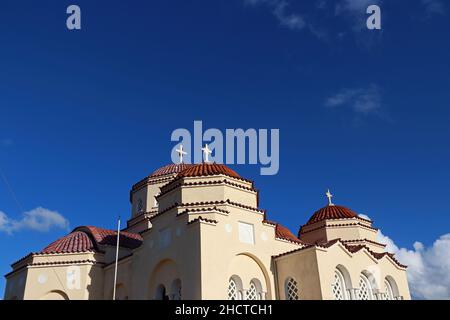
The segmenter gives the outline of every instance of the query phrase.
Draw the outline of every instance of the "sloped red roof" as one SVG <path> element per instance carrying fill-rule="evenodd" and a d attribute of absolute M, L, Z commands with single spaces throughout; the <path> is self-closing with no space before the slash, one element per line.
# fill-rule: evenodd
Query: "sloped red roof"
<path fill-rule="evenodd" d="M 80 227 L 75 230 L 78 230 L 88 232 L 92 235 L 98 245 L 111 245 L 115 246 L 117 242 L 117 231 L 113 230 L 105 229 L 93 226 L 83 226 L 85 227 Z M 121 231 L 120 236 L 119 242 L 121 247 L 124 247 L 132 249 L 139 247 L 142 243 L 143 239 L 139 234 Z"/>
<path fill-rule="evenodd" d="M 302 241 L 295 236 L 289 229 L 278 223 L 277 223 L 275 228 L 276 238 L 278 238 L 290 241 L 297 243 L 302 243 Z"/>
<path fill-rule="evenodd" d="M 40 253 L 46 254 L 55 253 L 75 253 L 99 251 L 99 245 L 109 245 L 116 246 L 117 242 L 117 231 L 100 228 L 92 226 L 83 226 L 77 228 L 69 234 L 55 241 L 43 249 Z M 132 249 L 139 247 L 142 243 L 143 239 L 139 234 L 121 231 L 119 242 L 120 247 Z"/>
<path fill-rule="evenodd" d="M 263 220 L 263 223 L 273 225 L 275 226 L 275 237 L 281 239 L 301 244 L 305 243 L 298 238 L 286 227 L 282 225 L 277 222 L 269 220 Z"/>
<path fill-rule="evenodd" d="M 155 177 L 172 174 L 177 174 L 182 171 L 192 166 L 192 164 L 186 164 L 182 163 L 178 164 L 171 163 L 171 164 L 166 165 L 154 171 L 149 177 Z"/>
<path fill-rule="evenodd" d="M 202 163 L 193 165 L 186 169 L 182 171 L 178 175 L 178 177 L 198 177 L 205 176 L 220 175 L 224 175 L 240 179 L 242 179 L 239 174 L 238 174 L 233 170 L 227 166 L 223 164 L 211 163 Z"/>
<path fill-rule="evenodd" d="M 311 217 L 306 224 L 307 225 L 315 223 L 323 220 L 332 219 L 354 218 L 359 216 L 356 213 L 349 209 L 345 207 L 336 205 L 329 205 L 327 206 L 322 208 L 315 212 Z"/>
<path fill-rule="evenodd" d="M 95 250 L 95 246 L 89 236 L 85 232 L 79 231 L 75 231 L 55 241 L 42 250 L 41 253 L 47 253 L 45 254 L 56 253 L 74 253 L 94 251 Z"/>
<path fill-rule="evenodd" d="M 381 253 L 372 251 L 370 248 L 364 245 L 352 245 L 354 246 L 344 244 L 349 251 L 353 253 L 357 252 L 363 249 L 366 249 L 372 256 L 378 260 L 382 259 L 385 255 L 386 256 L 390 257 L 398 266 L 405 268 L 407 268 L 407 266 L 401 263 L 396 259 L 394 254 L 387 252 L 383 252 Z"/>

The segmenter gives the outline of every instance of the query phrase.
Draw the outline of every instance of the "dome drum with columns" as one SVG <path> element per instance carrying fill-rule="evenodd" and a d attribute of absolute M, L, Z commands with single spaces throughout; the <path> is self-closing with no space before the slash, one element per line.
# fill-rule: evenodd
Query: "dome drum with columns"
<path fill-rule="evenodd" d="M 180 163 L 161 167 L 133 186 L 130 193 L 131 215 L 124 230 L 120 231 L 117 276 L 115 280 L 117 231 L 93 227 L 78 227 L 68 235 L 54 242 L 39 252 L 29 254 L 12 265 L 13 270 L 7 276 L 5 299 L 112 299 L 115 294 L 115 299 L 234 299 L 253 300 L 276 299 L 290 300 L 313 299 L 359 300 L 410 299 L 405 266 L 398 262 L 393 255 L 385 252 L 385 246 L 377 242 L 377 229 L 372 226 L 372 221 L 360 217 L 351 209 L 331 203 L 331 193 L 327 191 L 328 205 L 314 213 L 299 230 L 297 236 L 284 226 L 270 219 L 268 213 L 259 207 L 258 192 L 252 181 L 244 178 L 226 165 L 207 162 L 210 149 L 205 146 L 205 162 L 198 164 L 183 164 L 182 159 L 186 153 L 180 147 Z"/>

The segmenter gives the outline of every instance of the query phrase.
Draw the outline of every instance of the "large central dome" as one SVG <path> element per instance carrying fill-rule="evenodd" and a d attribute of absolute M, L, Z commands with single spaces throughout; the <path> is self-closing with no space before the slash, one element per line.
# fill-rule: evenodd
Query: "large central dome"
<path fill-rule="evenodd" d="M 239 174 L 238 174 L 233 170 L 227 166 L 223 164 L 211 163 L 202 163 L 198 164 L 192 165 L 178 174 L 178 177 L 196 177 L 216 175 L 224 175 L 239 179 L 242 179 Z"/>

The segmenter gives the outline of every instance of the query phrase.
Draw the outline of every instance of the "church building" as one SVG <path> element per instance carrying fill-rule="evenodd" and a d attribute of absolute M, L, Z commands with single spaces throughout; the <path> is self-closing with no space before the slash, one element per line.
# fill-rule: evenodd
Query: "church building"
<path fill-rule="evenodd" d="M 163 166 L 133 186 L 130 192 L 131 216 L 120 232 L 92 226 L 81 226 L 37 252 L 33 252 L 12 264 L 12 271 L 6 275 L 7 283 L 4 299 L 48 300 L 157 299 L 286 300 L 390 300 L 410 299 L 405 266 L 398 262 L 393 254 L 385 252 L 385 245 L 377 242 L 377 229 L 370 220 L 361 217 L 350 209 L 333 203 L 331 192 L 327 192 L 327 205 L 313 213 L 295 234 L 271 218 L 268 213 L 259 207 L 259 195 L 254 182 L 241 176 L 226 165 L 213 163 L 188 164 L 180 163 Z"/>

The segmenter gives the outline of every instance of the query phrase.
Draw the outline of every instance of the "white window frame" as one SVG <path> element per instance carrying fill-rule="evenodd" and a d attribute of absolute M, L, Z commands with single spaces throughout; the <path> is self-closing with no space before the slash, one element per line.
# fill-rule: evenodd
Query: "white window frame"
<path fill-rule="evenodd" d="M 394 293 L 392 286 L 388 279 L 385 279 L 384 281 L 385 291 L 384 296 L 386 301 L 387 300 L 395 300 Z"/>
<path fill-rule="evenodd" d="M 299 300 L 299 293 L 298 282 L 292 277 L 288 277 L 285 282 L 285 299 L 288 300 Z"/>
<path fill-rule="evenodd" d="M 373 288 L 371 283 L 368 277 L 363 273 L 361 273 L 359 282 L 358 299 L 361 300 L 374 300 Z M 367 291 L 367 297 L 363 296 Z M 362 290 L 364 287 L 365 285 L 366 290 Z"/>
<path fill-rule="evenodd" d="M 242 281 L 238 276 L 234 275 L 233 276 L 229 278 L 227 289 L 227 299 L 230 300 L 243 300 L 244 298 L 242 285 Z M 230 295 L 230 291 L 232 284 L 234 287 L 234 292 L 233 296 Z M 233 298 L 235 299 L 230 299 Z"/>
<path fill-rule="evenodd" d="M 333 282 L 331 286 L 334 300 L 348 300 L 348 294 L 344 276 L 342 272 L 337 268 L 336 268 L 334 273 Z M 338 297 L 336 294 L 336 288 L 335 290 L 336 285 L 339 285 L 340 289 L 340 294 Z"/>

